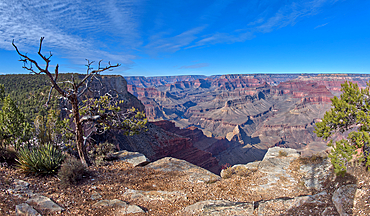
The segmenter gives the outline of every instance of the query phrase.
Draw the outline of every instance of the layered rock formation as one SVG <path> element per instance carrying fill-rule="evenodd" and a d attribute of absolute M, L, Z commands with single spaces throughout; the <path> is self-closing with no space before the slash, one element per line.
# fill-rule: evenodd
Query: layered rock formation
<path fill-rule="evenodd" d="M 224 139 L 219 147 L 212 146 L 203 150 L 212 152 L 222 163 L 245 163 L 255 159 L 260 159 L 268 148 L 275 146 L 290 147 L 302 150 L 309 154 L 325 149 L 325 144 L 313 133 L 315 124 L 330 108 L 331 98 L 338 94 L 338 89 L 345 80 L 350 80 L 358 83 L 363 88 L 370 75 L 346 75 L 290 74 L 281 74 L 273 75 L 259 74 L 257 75 L 225 75 L 188 79 L 182 79 L 178 81 L 161 85 L 154 80 L 150 88 L 136 88 L 134 80 L 129 84 L 129 88 L 143 102 L 148 117 L 151 121 L 166 120 L 172 120 L 179 128 L 191 128 L 193 125 L 209 137 L 216 137 L 220 140 Z M 235 144 L 225 146 L 226 140 Z M 153 77 L 148 79 L 157 80 Z"/>
<path fill-rule="evenodd" d="M 153 124 L 149 123 L 148 126 L 148 131 L 144 131 L 140 134 L 131 137 L 125 136 L 119 131 L 111 131 L 99 136 L 95 136 L 94 138 L 98 143 L 106 141 L 116 144 L 119 149 L 133 151 L 142 153 L 151 160 L 155 160 L 169 156 L 176 158 L 182 159 L 199 166 L 207 169 L 215 173 L 220 173 L 221 167 L 217 158 L 213 157 L 211 152 L 207 151 L 203 148 L 198 148 L 193 140 L 180 134 L 172 133 L 177 130 L 174 124 L 168 124 L 165 130 Z M 97 94 L 103 94 L 107 92 L 125 101 L 124 107 L 135 107 L 140 110 L 144 110 L 144 106 L 137 98 L 127 91 L 127 84 L 125 79 L 121 76 L 102 76 L 100 80 L 96 80 L 91 83 L 91 89 L 99 89 L 99 92 L 95 91 L 89 92 L 87 96 L 92 97 L 97 97 Z M 152 94 L 152 96 L 161 97 L 161 91 L 160 94 Z M 192 79 L 192 77 L 182 77 L 185 79 Z M 163 96 L 169 97 L 168 93 Z"/>

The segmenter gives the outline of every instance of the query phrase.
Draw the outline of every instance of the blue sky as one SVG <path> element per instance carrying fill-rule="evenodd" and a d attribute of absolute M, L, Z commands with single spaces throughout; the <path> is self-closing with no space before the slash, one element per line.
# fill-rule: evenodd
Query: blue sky
<path fill-rule="evenodd" d="M 40 37 L 45 37 L 43 49 L 44 53 L 53 52 L 52 65 L 59 64 L 61 72 L 84 72 L 85 59 L 110 61 L 123 66 L 107 73 L 127 76 L 160 76 L 198 74 L 207 75 L 241 73 L 302 73 L 306 72 L 319 73 L 370 73 L 370 0 L 312 0 L 304 1 L 282 0 L 222 0 L 218 1 L 196 0 L 179 1 L 175 0 L 118 0 L 98 1 L 76 0 L 35 0 L 27 1 L 1 0 L 0 5 L 0 74 L 18 73 L 29 73 L 22 69 L 22 63 L 17 61 L 19 58 L 11 45 L 13 38 L 20 49 L 35 58 Z"/>

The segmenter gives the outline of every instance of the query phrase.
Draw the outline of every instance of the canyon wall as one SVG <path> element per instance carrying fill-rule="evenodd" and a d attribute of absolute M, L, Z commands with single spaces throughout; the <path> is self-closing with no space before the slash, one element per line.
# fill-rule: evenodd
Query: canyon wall
<path fill-rule="evenodd" d="M 210 152 L 222 163 L 226 162 L 231 164 L 242 163 L 253 158 L 248 152 L 252 151 L 256 158 L 264 151 L 273 146 L 291 147 L 304 151 L 314 146 L 316 150 L 326 148 L 325 143 L 313 133 L 315 122 L 322 117 L 331 105 L 331 98 L 340 94 L 340 85 L 347 80 L 358 83 L 362 89 L 370 77 L 369 75 L 346 74 L 342 75 L 334 74 L 244 74 L 235 74 L 233 75 L 223 75 L 177 80 L 172 77 L 173 82 L 168 82 L 161 85 L 156 81 L 151 84 L 146 84 L 149 88 L 135 86 L 135 82 L 129 82 L 128 87 L 133 94 L 137 95 L 144 105 L 149 120 L 153 121 L 170 120 L 178 127 L 198 133 L 202 132 L 210 138 L 216 138 L 220 142 L 216 145 L 211 145 L 207 148 L 203 148 L 202 145 L 194 144 L 203 150 Z M 157 80 L 152 77 L 147 80 Z"/>

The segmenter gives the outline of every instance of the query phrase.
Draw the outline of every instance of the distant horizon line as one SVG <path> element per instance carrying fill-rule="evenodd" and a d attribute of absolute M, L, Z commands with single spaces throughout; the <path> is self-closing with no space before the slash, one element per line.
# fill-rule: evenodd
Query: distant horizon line
<path fill-rule="evenodd" d="M 147 78 L 156 77 L 183 77 L 187 76 L 198 77 L 211 77 L 220 76 L 251 75 L 339 75 L 343 76 L 348 75 L 369 75 L 370 77 L 370 72 L 366 73 L 367 72 L 352 72 L 348 73 L 344 72 L 264 72 L 258 73 L 260 72 L 256 72 L 252 73 L 234 73 L 216 74 L 210 75 L 190 74 L 184 75 L 186 74 L 178 75 L 163 75 L 153 76 L 137 75 L 133 75 L 111 74 L 100 74 L 103 76 L 112 76 L 133 77 L 131 78 L 139 77 L 143 77 Z M 0 73 L 0 76 L 13 75 L 35 75 L 37 74 L 27 73 Z M 84 73 L 68 72 L 61 72 L 58 74 L 74 74 L 85 75 Z"/>

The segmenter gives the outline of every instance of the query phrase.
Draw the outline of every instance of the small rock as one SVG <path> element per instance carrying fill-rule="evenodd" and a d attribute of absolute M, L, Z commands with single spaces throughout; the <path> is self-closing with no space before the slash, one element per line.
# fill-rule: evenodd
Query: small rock
<path fill-rule="evenodd" d="M 109 206 L 110 202 L 110 200 L 101 200 L 99 201 L 92 206 L 98 207 L 103 206 L 101 207 Z"/>
<path fill-rule="evenodd" d="M 243 215 L 247 216 L 249 215 L 253 215 L 254 208 L 254 204 L 252 203 L 247 203 L 233 202 L 226 200 L 208 200 L 206 201 L 202 201 L 186 207 L 182 210 L 178 212 L 181 215 L 236 215 Z"/>
<path fill-rule="evenodd" d="M 354 206 L 356 206 L 356 205 L 359 201 L 361 199 L 366 196 L 366 191 L 362 189 L 357 189 L 355 194 L 354 201 Z"/>
<path fill-rule="evenodd" d="M 145 211 L 143 209 L 136 205 L 127 205 L 126 207 L 119 209 L 116 213 L 116 215 L 123 215 L 135 213 L 145 213 Z"/>
<path fill-rule="evenodd" d="M 356 184 L 348 184 L 350 185 L 345 185 L 339 188 L 333 193 L 332 200 L 339 214 L 342 216 L 352 215 L 352 210 L 357 187 Z"/>
<path fill-rule="evenodd" d="M 128 204 L 125 202 L 118 199 L 112 199 L 114 200 L 110 200 L 109 205 L 115 207 L 126 207 Z"/>
<path fill-rule="evenodd" d="M 125 202 L 117 199 L 112 199 L 114 200 L 103 200 L 99 201 L 93 205 L 97 207 L 101 206 L 104 207 L 106 206 L 117 207 L 125 207 L 129 205 Z"/>
<path fill-rule="evenodd" d="M 32 203 L 34 204 L 43 210 L 47 210 L 51 212 L 57 212 L 59 213 L 65 210 L 61 207 L 54 202 L 50 199 L 48 197 L 37 195 L 32 198 L 27 200 L 27 203 L 31 204 Z"/>
<path fill-rule="evenodd" d="M 16 179 L 15 179 L 13 184 L 14 184 L 16 192 L 17 191 L 21 191 L 28 190 L 30 184 L 27 182 L 22 180 Z"/>
<path fill-rule="evenodd" d="M 129 163 L 136 167 L 137 166 L 143 166 L 147 165 L 150 161 L 149 159 L 145 157 L 146 156 L 138 152 L 130 152 L 125 150 L 121 150 L 123 151 L 116 152 L 112 155 L 115 157 L 119 160 L 122 161 Z"/>
<path fill-rule="evenodd" d="M 102 198 L 102 197 L 98 192 L 94 192 L 91 196 L 91 199 L 94 200 Z"/>
<path fill-rule="evenodd" d="M 26 203 L 21 203 L 23 204 L 16 205 L 15 211 L 17 216 L 41 216 L 41 214 L 40 214 L 32 207 Z"/>

